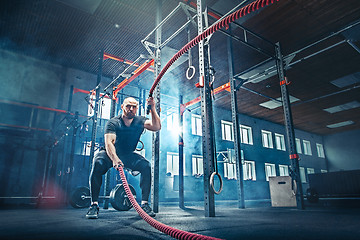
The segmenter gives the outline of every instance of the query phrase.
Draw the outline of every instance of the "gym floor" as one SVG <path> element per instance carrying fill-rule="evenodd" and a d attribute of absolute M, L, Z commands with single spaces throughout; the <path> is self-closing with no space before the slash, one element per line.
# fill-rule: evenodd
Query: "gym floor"
<path fill-rule="evenodd" d="M 155 219 L 167 225 L 183 230 L 204 235 L 225 239 L 327 239 L 360 239 L 360 199 L 346 202 L 342 201 L 340 205 L 338 201 L 322 200 L 317 204 L 306 205 L 306 210 L 299 210 L 292 208 L 272 208 L 269 202 L 256 203 L 246 202 L 247 209 L 238 209 L 235 202 L 224 202 L 216 205 L 216 217 L 204 217 L 204 210 L 201 202 L 193 203 L 186 203 L 187 208 L 183 211 L 175 204 L 160 204 L 160 210 Z M 58 208 L 46 208 L 4 208 L 0 210 L 0 239 L 35 239 L 40 240 L 47 239 L 51 240 L 60 239 L 70 240 L 75 239 L 137 239 L 174 239 L 148 225 L 133 209 L 123 212 L 116 211 L 112 208 L 106 209 L 100 209 L 99 219 L 91 220 L 85 218 L 86 209 L 75 209 L 70 207 Z"/>

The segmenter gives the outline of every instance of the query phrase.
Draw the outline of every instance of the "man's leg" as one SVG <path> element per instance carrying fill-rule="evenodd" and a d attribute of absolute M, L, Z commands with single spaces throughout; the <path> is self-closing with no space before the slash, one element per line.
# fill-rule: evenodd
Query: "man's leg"
<path fill-rule="evenodd" d="M 151 166 L 150 162 L 146 160 L 143 156 L 137 153 L 133 152 L 133 153 L 123 157 L 125 166 L 135 171 L 139 171 L 141 175 L 140 180 L 140 187 L 142 191 L 142 198 L 141 205 L 145 212 L 149 214 L 151 217 L 155 217 L 156 214 L 154 213 L 148 204 L 149 194 L 150 196 L 151 184 Z"/>
<path fill-rule="evenodd" d="M 107 155 L 105 150 L 100 150 L 95 156 L 93 161 L 92 168 L 89 179 L 90 188 L 91 200 L 91 206 L 88 211 L 86 215 L 87 218 L 98 218 L 98 213 L 99 209 L 98 204 L 98 198 L 100 193 L 100 189 L 102 184 L 102 175 L 104 175 L 108 170 L 108 169 L 112 167 L 112 163 L 108 156 Z"/>

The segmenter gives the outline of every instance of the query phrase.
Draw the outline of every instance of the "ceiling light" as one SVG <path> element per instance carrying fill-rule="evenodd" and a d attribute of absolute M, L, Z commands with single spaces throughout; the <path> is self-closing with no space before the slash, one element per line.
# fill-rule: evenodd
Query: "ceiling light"
<path fill-rule="evenodd" d="M 344 104 L 328 108 L 324 109 L 323 110 L 330 113 L 335 113 L 351 109 L 360 107 L 360 103 L 357 101 L 354 101 Z"/>
<path fill-rule="evenodd" d="M 270 109 L 274 109 L 278 107 L 282 106 L 281 97 L 279 97 L 275 99 L 279 101 L 272 100 L 259 104 L 260 106 Z M 297 98 L 290 95 L 289 94 L 290 102 L 291 103 L 301 100 Z"/>
<path fill-rule="evenodd" d="M 358 72 L 340 78 L 335 80 L 331 81 L 332 84 L 340 88 L 341 88 L 355 84 L 360 82 L 360 72 Z"/>
<path fill-rule="evenodd" d="M 354 124 L 354 122 L 350 120 L 348 121 L 346 121 L 333 124 L 327 125 L 328 128 L 337 128 L 349 125 Z"/>

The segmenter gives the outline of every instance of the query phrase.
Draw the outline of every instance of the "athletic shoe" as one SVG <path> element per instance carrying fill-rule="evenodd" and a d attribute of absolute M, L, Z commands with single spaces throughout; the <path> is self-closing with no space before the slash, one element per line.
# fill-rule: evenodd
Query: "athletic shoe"
<path fill-rule="evenodd" d="M 142 204 L 141 207 L 145 212 L 146 213 L 151 217 L 155 217 L 156 215 L 152 210 L 148 203 L 144 203 L 146 204 Z"/>
<path fill-rule="evenodd" d="M 91 219 L 96 219 L 98 218 L 99 210 L 99 206 L 96 204 L 92 204 L 89 209 L 86 215 L 86 218 Z"/>

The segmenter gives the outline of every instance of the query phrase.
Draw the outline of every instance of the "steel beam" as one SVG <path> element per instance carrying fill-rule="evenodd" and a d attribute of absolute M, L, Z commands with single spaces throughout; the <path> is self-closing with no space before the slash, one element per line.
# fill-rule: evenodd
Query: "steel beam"
<path fill-rule="evenodd" d="M 231 98 L 231 106 L 232 120 L 234 132 L 234 146 L 236 161 L 236 167 L 238 191 L 238 208 L 245 208 L 244 192 L 243 173 L 243 165 L 241 155 L 241 144 L 240 146 L 241 139 L 239 127 L 240 126 L 239 122 L 238 111 L 237 100 L 236 79 L 232 76 L 234 76 L 234 66 L 233 53 L 232 38 L 229 36 L 227 40 L 228 42 L 227 46 L 228 56 L 229 75 L 231 92 L 230 90 Z M 231 26 L 229 26 L 229 31 L 231 35 Z"/>
<path fill-rule="evenodd" d="M 89 160 L 90 158 L 89 169 L 90 170 L 92 166 L 92 161 L 94 157 L 95 145 L 96 139 L 98 111 L 98 102 L 100 94 L 100 84 L 102 76 L 103 60 L 104 51 L 102 50 L 99 51 L 98 64 L 98 68 L 97 81 L 95 89 L 96 92 L 95 97 L 94 110 L 94 114 L 92 117 L 93 124 L 92 127 L 91 142 L 90 155 Z"/>
<path fill-rule="evenodd" d="M 111 172 L 112 171 L 108 170 L 105 176 L 104 192 L 104 196 L 109 196 L 110 194 L 110 186 Z M 116 99 L 112 99 L 111 104 L 110 115 L 110 119 L 114 117 L 115 117 L 116 107 Z M 104 204 L 103 208 L 106 209 L 108 209 L 109 201 L 109 199 L 105 198 L 104 200 Z M 112 89 L 114 93 L 114 88 L 112 88 Z"/>
<path fill-rule="evenodd" d="M 302 185 L 300 177 L 299 164 L 299 157 L 296 148 L 295 135 L 294 131 L 293 124 L 289 94 L 287 88 L 288 83 L 285 74 L 283 57 L 281 53 L 280 43 L 276 43 L 275 51 L 277 59 L 276 60 L 277 69 L 281 87 L 282 100 L 283 104 L 283 108 L 285 121 L 286 133 L 287 141 L 289 149 L 289 156 L 291 163 L 290 174 L 293 183 L 295 182 L 296 184 L 292 184 L 293 189 L 296 193 L 297 209 L 305 209 L 304 203 Z"/>
<path fill-rule="evenodd" d="M 183 123 L 184 111 L 184 107 L 182 107 L 183 100 L 183 96 L 179 95 L 179 143 L 179 207 L 183 209 L 185 208 L 184 203 L 184 153 L 183 149 L 184 145 L 183 136 Z"/>
<path fill-rule="evenodd" d="M 204 199 L 205 217 L 215 217 L 215 202 L 214 193 L 210 185 L 210 176 L 214 169 L 213 162 L 214 164 L 214 130 L 213 117 L 212 100 L 210 84 L 209 65 L 209 61 L 208 56 L 209 46 L 208 44 L 204 44 L 204 40 L 200 41 L 198 46 L 199 52 L 199 72 L 200 80 L 203 81 L 203 86 L 200 90 L 201 102 L 202 135 L 203 162 L 204 182 Z M 202 34 L 203 30 L 203 5 L 201 0 L 197 0 L 198 30 L 198 35 Z"/>
<path fill-rule="evenodd" d="M 152 169 L 151 198 L 151 202 L 153 210 L 156 214 L 159 210 L 159 170 L 160 148 L 160 132 L 153 132 L 152 141 L 152 162 L 153 160 Z M 155 79 L 159 74 L 161 70 L 161 52 L 160 48 L 161 42 L 161 24 L 160 26 L 162 16 L 161 11 L 162 0 L 157 0 L 156 17 L 156 23 L 155 42 L 157 46 L 155 50 L 154 75 Z M 160 84 L 158 84 L 154 92 L 154 97 L 156 104 L 156 111 L 160 117 Z"/>

